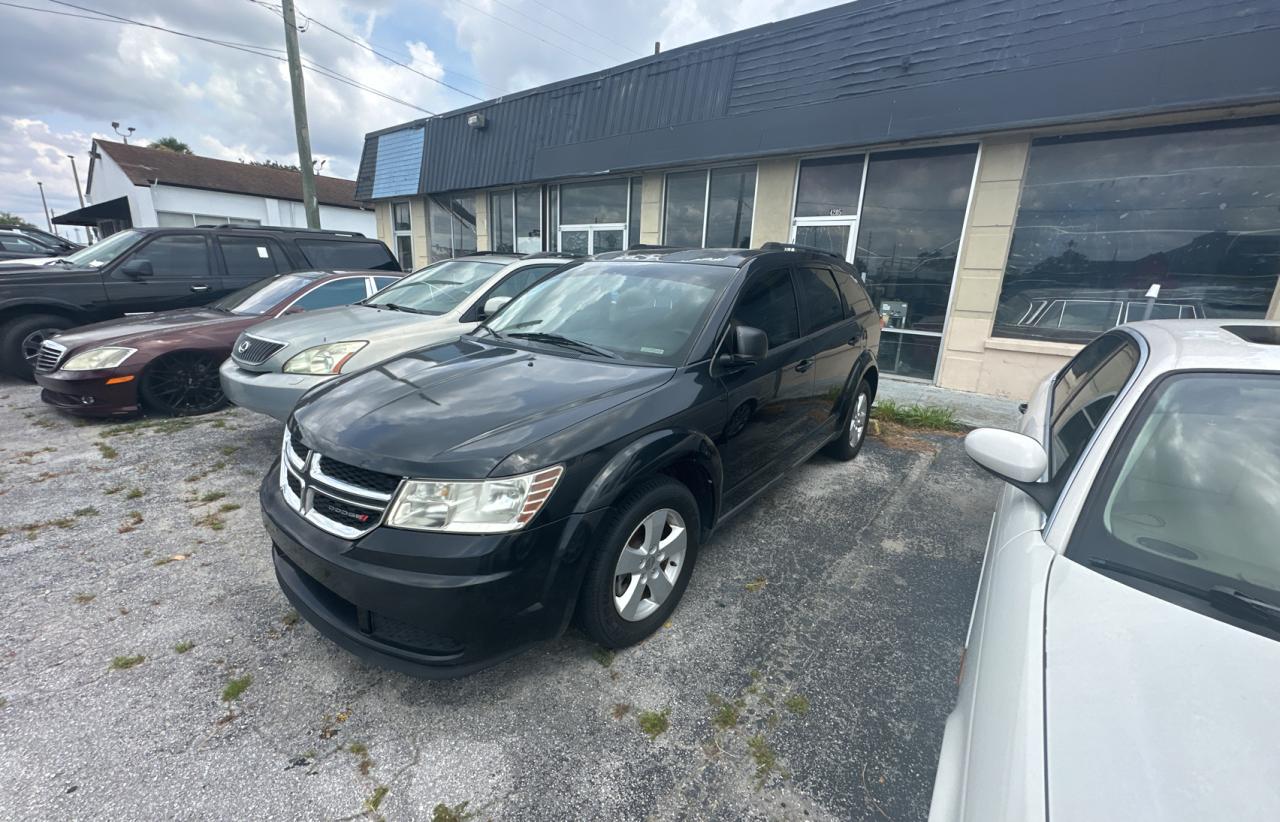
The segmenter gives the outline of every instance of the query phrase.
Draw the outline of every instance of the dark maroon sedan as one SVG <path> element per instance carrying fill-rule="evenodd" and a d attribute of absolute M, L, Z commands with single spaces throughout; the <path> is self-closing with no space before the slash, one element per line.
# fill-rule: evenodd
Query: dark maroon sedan
<path fill-rule="evenodd" d="M 362 300 L 399 278 L 384 271 L 296 272 L 265 279 L 203 307 L 127 317 L 78 328 L 44 341 L 36 361 L 35 376 L 44 402 L 76 415 L 98 417 L 133 414 L 142 410 L 167 415 L 205 414 L 222 406 L 226 401 L 219 384 L 218 369 L 241 331 L 252 325 L 288 313 L 349 304 Z"/>

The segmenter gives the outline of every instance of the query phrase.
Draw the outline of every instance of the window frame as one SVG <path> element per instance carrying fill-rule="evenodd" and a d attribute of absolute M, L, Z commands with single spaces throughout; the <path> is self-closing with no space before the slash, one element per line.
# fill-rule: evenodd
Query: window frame
<path fill-rule="evenodd" d="M 331 285 L 345 282 L 349 280 L 364 280 L 365 299 L 372 295 L 371 288 L 372 277 L 362 274 L 341 277 L 314 284 L 295 295 L 275 316 L 282 316 L 286 313 L 298 302 L 314 293 L 318 292 Z M 321 310 L 328 307 L 340 307 L 352 303 L 343 303 L 336 306 L 325 306 L 318 309 L 300 309 L 304 310 Z"/>
<path fill-rule="evenodd" d="M 272 264 L 277 266 L 277 270 L 270 274 L 263 275 L 264 278 L 290 273 L 297 269 L 282 247 L 274 238 L 221 234 L 212 236 L 213 242 L 223 269 L 229 275 L 233 275 L 224 248 L 224 243 L 230 242 L 234 244 L 238 242 L 256 246 L 265 246 L 270 250 Z"/>
<path fill-rule="evenodd" d="M 723 328 L 712 358 L 713 364 L 722 345 L 724 345 L 735 322 L 735 314 L 744 296 L 756 280 L 778 272 L 783 272 L 791 288 L 793 303 L 795 307 L 795 318 L 796 337 L 783 343 L 776 345 L 770 340 L 768 355 L 804 340 L 806 336 L 804 310 L 801 304 L 802 298 L 797 284 L 793 264 L 783 263 L 778 265 L 751 272 L 746 278 L 733 296 L 726 314 Z"/>
<path fill-rule="evenodd" d="M 754 162 L 734 162 L 696 168 L 679 168 L 666 171 L 663 175 L 663 191 L 661 205 L 661 242 L 667 245 L 667 208 L 669 200 L 669 178 L 673 175 L 687 175 L 699 172 L 703 173 L 703 198 L 700 243 L 699 247 L 706 248 L 710 212 L 710 192 L 712 172 L 716 170 L 733 169 L 746 169 L 750 168 L 755 177 L 751 200 L 751 225 L 749 229 L 748 249 L 755 236 L 755 226 L 759 179 L 759 164 Z"/>
<path fill-rule="evenodd" d="M 594 244 L 589 232 L 593 230 L 623 230 L 623 250 L 628 250 L 639 242 L 639 237 L 632 237 L 630 230 L 633 220 L 632 208 L 636 189 L 640 190 L 641 212 L 643 208 L 643 176 L 631 174 L 602 177 L 599 181 L 625 179 L 628 185 L 627 190 L 625 218 L 622 223 L 581 223 L 563 224 L 561 211 L 562 197 L 561 186 L 582 182 L 594 182 L 598 180 L 565 180 L 544 185 L 544 251 L 563 252 L 561 239 L 563 231 L 586 231 L 589 235 L 589 244 Z M 593 252 L 589 246 L 589 254 Z"/>
<path fill-rule="evenodd" d="M 792 265 L 792 275 L 794 289 L 802 300 L 801 311 L 801 336 L 808 336 L 820 333 L 852 318 L 849 307 L 830 266 L 818 263 L 806 262 Z M 809 298 L 801 284 L 802 276 L 799 272 L 804 269 L 825 274 L 836 294 L 840 308 L 839 316 L 822 326 L 809 327 L 813 319 Z"/>
<path fill-rule="evenodd" d="M 399 200 L 391 202 L 390 209 L 390 220 L 393 241 L 391 245 L 396 259 L 403 271 L 412 271 L 416 260 L 416 250 L 414 246 L 412 233 L 413 225 L 412 202 L 408 200 Z M 397 229 L 396 208 L 403 205 L 408 215 L 407 229 Z M 407 238 L 409 246 L 409 259 L 407 267 L 405 261 L 400 259 L 400 238 Z"/>
<path fill-rule="evenodd" d="M 495 211 L 494 206 L 495 198 L 504 195 L 510 195 L 510 213 L 506 215 L 510 218 L 512 233 L 512 248 L 510 253 L 517 254 L 535 253 L 547 250 L 547 191 L 550 187 L 536 184 L 527 186 L 510 186 L 486 191 L 488 210 L 488 230 L 490 250 L 496 250 L 497 244 L 494 232 L 497 224 L 494 218 Z M 539 248 L 532 251 L 523 251 L 519 249 L 520 227 L 517 223 L 520 193 L 522 191 L 536 191 L 536 200 L 538 208 L 538 216 L 536 223 L 539 234 Z"/>
<path fill-rule="evenodd" d="M 157 242 L 178 237 L 193 237 L 198 238 L 203 242 L 205 250 L 206 268 L 204 275 L 168 274 L 157 273 L 161 276 L 186 279 L 217 278 L 222 276 L 214 259 L 214 250 L 211 244 L 209 235 L 198 231 L 185 232 L 181 229 L 177 229 L 169 233 L 164 233 L 145 238 L 143 242 L 136 244 L 118 257 L 112 264 L 111 274 L 114 278 L 124 265 L 144 253 Z"/>

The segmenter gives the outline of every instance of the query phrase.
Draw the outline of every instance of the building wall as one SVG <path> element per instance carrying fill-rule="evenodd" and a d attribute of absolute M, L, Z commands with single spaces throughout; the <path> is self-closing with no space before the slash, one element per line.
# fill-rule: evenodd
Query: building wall
<path fill-rule="evenodd" d="M 650 245 L 657 245 L 661 243 L 663 198 L 663 190 L 666 172 L 653 172 L 642 175 L 641 210 L 640 237 L 631 239 L 631 244 L 640 243 Z"/>
<path fill-rule="evenodd" d="M 414 270 L 421 268 L 429 264 L 429 229 L 426 204 L 425 198 L 410 199 L 411 219 L 411 232 L 413 248 L 413 266 Z"/>
<path fill-rule="evenodd" d="M 491 251 L 489 232 L 489 204 L 487 191 L 478 191 L 473 194 L 475 205 L 477 251 Z"/>
<path fill-rule="evenodd" d="M 756 193 L 752 231 L 752 244 L 757 247 L 766 242 L 790 242 L 796 176 L 799 162 L 796 158 L 763 159 L 757 163 Z"/>
<path fill-rule="evenodd" d="M 257 220 L 264 226 L 307 227 L 305 209 L 301 202 L 250 195 L 165 185 L 161 183 L 149 187 L 133 187 L 149 193 L 151 201 L 151 214 L 148 222 L 140 222 L 138 210 L 134 212 L 135 225 L 158 225 L 156 212 L 166 212 Z M 377 229 L 373 212 L 323 205 L 319 207 L 321 225 L 323 229 L 359 232 L 368 236 L 375 236 Z"/>

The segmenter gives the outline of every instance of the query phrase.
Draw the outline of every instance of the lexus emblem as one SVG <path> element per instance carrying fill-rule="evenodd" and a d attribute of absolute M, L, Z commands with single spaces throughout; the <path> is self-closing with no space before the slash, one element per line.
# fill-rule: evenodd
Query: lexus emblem
<path fill-rule="evenodd" d="M 250 341 L 246 340 L 241 342 L 237 348 L 237 353 L 243 354 L 251 345 Z"/>

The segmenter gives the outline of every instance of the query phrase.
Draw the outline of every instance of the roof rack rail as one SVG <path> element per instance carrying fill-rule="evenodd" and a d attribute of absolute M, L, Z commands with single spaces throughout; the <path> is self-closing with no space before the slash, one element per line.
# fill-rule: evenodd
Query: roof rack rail
<path fill-rule="evenodd" d="M 529 253 L 523 256 L 525 259 L 536 258 L 561 258 L 574 259 L 583 255 L 577 255 L 569 252 L 557 251 L 541 251 Z"/>
<path fill-rule="evenodd" d="M 477 256 L 498 255 L 522 258 L 529 255 L 523 253 L 502 251 L 486 250 L 475 250 L 459 256 L 467 256 L 465 257 Z"/>
<path fill-rule="evenodd" d="M 627 248 L 626 251 L 675 251 L 688 250 L 688 247 L 682 246 L 674 246 L 658 244 L 648 244 L 636 243 Z"/>
<path fill-rule="evenodd" d="M 765 251 L 800 251 L 812 253 L 833 258 L 842 261 L 846 261 L 844 256 L 832 251 L 815 247 L 791 243 L 767 242 L 760 246 L 760 250 Z"/>
<path fill-rule="evenodd" d="M 267 226 L 244 224 L 206 224 L 196 224 L 195 228 L 238 230 L 255 231 L 305 233 L 358 238 L 365 238 L 364 233 L 352 231 L 325 229 L 313 229 L 302 227 L 274 226 Z"/>

